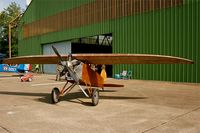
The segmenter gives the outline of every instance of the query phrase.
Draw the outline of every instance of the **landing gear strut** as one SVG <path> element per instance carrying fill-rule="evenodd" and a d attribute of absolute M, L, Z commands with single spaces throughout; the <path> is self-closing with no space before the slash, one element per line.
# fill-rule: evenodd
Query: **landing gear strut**
<path fill-rule="evenodd" d="M 57 103 L 60 101 L 60 97 L 64 96 L 65 95 L 71 91 L 74 87 L 74 86 L 78 84 L 74 83 L 71 84 L 71 85 L 66 88 L 66 87 L 68 83 L 68 80 L 64 86 L 61 91 L 56 87 L 52 89 L 51 95 L 52 101 L 52 103 L 56 104 Z M 90 96 L 91 98 L 93 107 L 94 106 L 96 106 L 99 102 L 99 90 L 95 88 L 91 88 L 87 90 L 90 92 L 89 95 L 87 94 L 83 88 L 79 85 L 77 86 L 81 89 L 85 96 L 89 98 Z"/>

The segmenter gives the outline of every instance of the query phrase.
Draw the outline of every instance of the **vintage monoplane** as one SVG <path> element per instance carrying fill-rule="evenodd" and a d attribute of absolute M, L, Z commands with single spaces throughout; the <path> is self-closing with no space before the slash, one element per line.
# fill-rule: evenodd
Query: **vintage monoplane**
<path fill-rule="evenodd" d="M 91 97 L 92 101 L 92 103 L 94 106 L 98 104 L 99 100 L 99 92 L 98 88 L 111 87 L 119 87 L 120 85 L 109 84 L 105 84 L 104 81 L 105 79 L 99 74 L 90 67 L 91 64 L 101 65 L 124 64 L 191 64 L 195 63 L 191 60 L 188 60 L 188 59 L 171 56 L 158 55 L 144 54 L 78 54 L 60 55 L 56 48 L 53 45 L 52 47 L 56 55 L 41 55 L 27 56 L 11 58 L 3 60 L 4 65 L 5 64 L 18 64 L 22 63 L 33 64 L 61 64 L 63 67 L 63 71 L 71 78 L 66 78 L 66 83 L 62 89 L 60 91 L 57 87 L 53 88 L 51 95 L 52 97 L 52 102 L 55 103 L 59 102 L 59 99 L 63 96 L 70 92 L 76 85 L 79 87 L 86 97 Z M 86 89 L 83 89 L 82 86 L 86 86 Z M 68 83 L 72 84 L 68 86 Z"/>

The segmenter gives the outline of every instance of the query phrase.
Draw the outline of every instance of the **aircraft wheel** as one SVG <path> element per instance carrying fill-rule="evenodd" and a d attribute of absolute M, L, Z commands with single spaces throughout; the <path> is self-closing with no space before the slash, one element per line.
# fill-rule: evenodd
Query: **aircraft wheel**
<path fill-rule="evenodd" d="M 54 104 L 59 102 L 59 96 L 60 92 L 58 88 L 55 87 L 55 89 L 54 87 L 51 94 L 52 98 L 52 103 L 54 103 Z"/>
<path fill-rule="evenodd" d="M 99 100 L 99 90 L 98 89 L 94 89 L 92 95 L 92 102 L 93 106 L 96 106 L 98 104 Z"/>

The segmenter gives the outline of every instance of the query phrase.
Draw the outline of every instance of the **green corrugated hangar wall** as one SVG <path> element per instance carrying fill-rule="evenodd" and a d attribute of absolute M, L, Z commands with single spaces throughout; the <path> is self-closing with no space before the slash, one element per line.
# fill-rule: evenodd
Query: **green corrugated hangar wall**
<path fill-rule="evenodd" d="M 189 82 L 200 83 L 200 60 L 200 44 L 199 46 L 200 39 L 199 35 L 200 29 L 199 23 L 200 23 L 200 0 L 184 0 L 182 5 L 153 10 L 151 11 L 146 11 L 129 15 L 107 19 L 103 21 L 89 23 L 85 25 L 81 25 L 52 32 L 44 32 L 40 34 L 36 32 L 31 34 L 29 30 L 26 36 L 26 30 L 29 28 L 24 28 L 25 26 L 38 21 L 38 27 L 42 30 L 41 20 L 47 18 L 64 11 L 80 7 L 83 5 L 87 6 L 89 4 L 100 0 L 41 0 L 33 0 L 23 16 L 19 29 L 19 55 L 27 55 L 42 54 L 42 44 L 57 42 L 78 38 L 92 36 L 101 34 L 112 33 L 113 39 L 113 53 L 126 53 L 149 54 L 156 54 L 176 56 L 182 57 L 194 60 L 195 64 L 193 65 L 126 65 L 114 65 L 113 70 L 113 74 L 121 72 L 123 70 L 133 70 L 133 75 L 134 79 L 151 80 L 157 80 L 181 82 Z M 45 24 L 50 23 L 49 21 L 44 21 Z M 102 4 L 99 8 L 103 8 Z M 58 21 L 57 25 L 61 24 Z M 121 0 L 118 1 L 125 2 Z M 93 12 L 88 10 L 87 10 L 89 12 Z"/>

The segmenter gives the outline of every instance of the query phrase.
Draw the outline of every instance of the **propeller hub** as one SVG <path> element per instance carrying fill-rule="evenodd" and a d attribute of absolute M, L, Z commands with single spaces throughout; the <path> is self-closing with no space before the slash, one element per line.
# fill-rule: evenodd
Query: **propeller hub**
<path fill-rule="evenodd" d="M 62 66 L 66 66 L 67 64 L 67 62 L 65 61 L 61 61 Z"/>
<path fill-rule="evenodd" d="M 73 67 L 73 65 L 71 61 L 67 61 L 67 66 L 71 68 Z"/>

